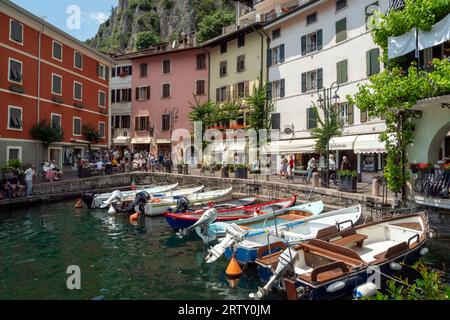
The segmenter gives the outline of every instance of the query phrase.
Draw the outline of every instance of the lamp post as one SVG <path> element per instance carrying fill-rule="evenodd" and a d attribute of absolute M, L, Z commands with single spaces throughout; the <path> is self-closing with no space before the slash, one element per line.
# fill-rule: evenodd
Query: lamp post
<path fill-rule="evenodd" d="M 330 112 L 332 108 L 338 108 L 340 98 L 338 94 L 339 88 L 339 83 L 335 82 L 328 88 L 317 89 L 318 98 L 317 103 L 319 108 L 323 111 L 324 115 L 324 125 L 327 129 L 326 130 L 326 140 L 327 142 L 326 147 L 325 164 L 326 170 L 325 183 L 328 188 L 329 184 L 329 143 L 331 138 L 329 129 L 330 127 Z"/>

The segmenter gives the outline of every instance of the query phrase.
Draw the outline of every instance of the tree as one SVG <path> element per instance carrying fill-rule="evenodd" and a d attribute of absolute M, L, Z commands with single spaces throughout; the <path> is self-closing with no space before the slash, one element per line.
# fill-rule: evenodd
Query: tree
<path fill-rule="evenodd" d="M 268 82 L 263 86 L 257 86 L 254 84 L 252 92 L 249 96 L 245 98 L 245 102 L 246 102 L 251 111 L 249 118 L 249 122 L 250 126 L 258 132 L 262 129 L 269 131 L 271 128 L 271 118 L 274 106 L 271 100 L 267 99 L 267 94 Z"/>
<path fill-rule="evenodd" d="M 47 123 L 46 119 L 45 119 L 39 123 L 34 125 L 30 130 L 30 134 L 34 139 L 42 142 L 44 147 L 42 151 L 44 153 L 46 148 L 52 143 L 59 142 L 63 140 L 64 134 L 60 126 L 56 124 L 51 124 Z"/>
<path fill-rule="evenodd" d="M 329 156 L 326 155 L 327 147 L 331 138 L 335 136 L 342 136 L 342 123 L 339 118 L 339 112 L 338 107 L 332 106 L 328 108 L 328 117 L 321 118 L 317 106 L 313 103 L 312 108 L 316 115 L 319 126 L 312 129 L 312 137 L 317 140 L 316 147 L 316 151 L 324 157 L 324 159 Z"/>
<path fill-rule="evenodd" d="M 160 37 L 153 32 L 151 31 L 143 31 L 145 32 L 140 32 L 137 34 L 136 49 L 138 50 L 145 49 L 149 47 L 154 44 L 158 43 L 161 41 Z"/>
<path fill-rule="evenodd" d="M 83 124 L 82 131 L 83 135 L 89 143 L 88 146 L 88 151 L 90 155 L 91 149 L 91 144 L 93 143 L 98 144 L 101 138 L 99 133 L 93 125 L 89 124 L 85 124 L 84 126 Z"/>
<path fill-rule="evenodd" d="M 220 9 L 210 15 L 205 15 L 201 22 L 198 25 L 197 34 L 197 38 L 199 42 L 203 42 L 210 39 L 218 36 L 222 34 L 222 28 L 231 24 L 235 22 L 235 15 L 222 9 Z"/>

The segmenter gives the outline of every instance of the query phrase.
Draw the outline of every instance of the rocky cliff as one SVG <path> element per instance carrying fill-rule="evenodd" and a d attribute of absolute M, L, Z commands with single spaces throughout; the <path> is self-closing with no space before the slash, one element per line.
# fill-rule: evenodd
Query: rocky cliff
<path fill-rule="evenodd" d="M 118 0 L 118 6 L 111 9 L 111 14 L 108 20 L 100 25 L 98 32 L 92 39 L 87 40 L 88 44 L 104 52 L 111 53 L 122 53 L 136 49 L 136 43 L 140 34 L 144 32 L 156 41 L 171 41 L 177 38 L 182 33 L 188 33 L 195 32 L 198 25 L 204 17 L 209 16 L 218 10 L 224 10 L 232 14 L 235 2 L 231 0 Z"/>

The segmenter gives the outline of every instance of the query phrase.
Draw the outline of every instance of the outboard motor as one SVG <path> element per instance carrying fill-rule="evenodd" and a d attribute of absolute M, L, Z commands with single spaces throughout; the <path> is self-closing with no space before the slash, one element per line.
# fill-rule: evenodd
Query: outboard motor
<path fill-rule="evenodd" d="M 190 203 L 188 199 L 187 198 L 183 196 L 184 197 L 180 197 L 177 201 L 176 207 L 174 211 L 172 212 L 177 213 L 184 213 L 188 211 Z"/>
<path fill-rule="evenodd" d="M 95 198 L 95 194 L 92 192 L 86 192 L 82 194 L 81 198 L 84 203 L 89 207 L 87 208 L 91 208 L 94 198 Z"/>
<path fill-rule="evenodd" d="M 143 191 L 136 194 L 135 199 L 131 204 L 123 208 L 119 208 L 119 206 L 116 202 L 111 203 L 111 204 L 114 208 L 116 212 L 123 213 L 128 213 L 132 214 L 135 213 L 135 208 L 137 205 L 139 209 L 139 212 L 144 213 L 145 211 L 145 206 L 150 199 L 150 195 L 145 191 Z"/>
<path fill-rule="evenodd" d="M 196 229 L 197 228 L 204 228 L 215 221 L 219 214 L 217 210 L 213 207 L 204 212 L 200 219 L 194 224 L 191 226 L 177 233 L 177 235 L 181 238 L 186 235 L 192 230 Z"/>

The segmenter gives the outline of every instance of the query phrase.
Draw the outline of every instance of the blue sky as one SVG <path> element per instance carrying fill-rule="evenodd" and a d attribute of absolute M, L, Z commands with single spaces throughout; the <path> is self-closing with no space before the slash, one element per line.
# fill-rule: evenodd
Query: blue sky
<path fill-rule="evenodd" d="M 94 36 L 96 33 L 100 24 L 109 17 L 111 8 L 117 5 L 118 0 L 11 0 L 16 4 L 42 18 L 78 39 L 83 41 Z M 81 13 L 78 20 L 77 12 Z"/>

